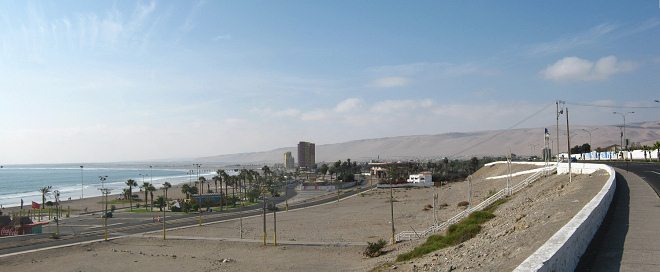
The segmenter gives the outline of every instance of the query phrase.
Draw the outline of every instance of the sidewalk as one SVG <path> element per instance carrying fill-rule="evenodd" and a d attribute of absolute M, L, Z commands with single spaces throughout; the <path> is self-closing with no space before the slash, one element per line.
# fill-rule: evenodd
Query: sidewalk
<path fill-rule="evenodd" d="M 660 199 L 653 189 L 643 180 L 638 175 L 616 168 L 617 176 L 617 186 L 612 213 L 608 215 L 602 227 L 602 232 L 597 234 L 594 241 L 589 247 L 593 247 L 592 260 L 586 267 L 578 267 L 578 270 L 595 271 L 660 271 Z"/>

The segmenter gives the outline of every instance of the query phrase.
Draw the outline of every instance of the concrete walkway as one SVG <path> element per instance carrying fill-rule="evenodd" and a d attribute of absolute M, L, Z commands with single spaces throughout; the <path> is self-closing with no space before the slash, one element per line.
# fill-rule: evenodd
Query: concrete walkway
<path fill-rule="evenodd" d="M 577 270 L 582 271 L 660 271 L 660 199 L 653 189 L 643 180 L 638 175 L 616 168 L 617 176 L 617 187 L 613 205 L 598 233 L 591 244 Z"/>

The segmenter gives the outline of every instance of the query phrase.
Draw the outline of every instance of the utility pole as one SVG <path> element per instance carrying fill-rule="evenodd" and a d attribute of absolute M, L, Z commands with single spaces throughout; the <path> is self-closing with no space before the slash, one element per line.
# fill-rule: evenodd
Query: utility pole
<path fill-rule="evenodd" d="M 104 201 L 104 213 L 102 217 L 103 217 L 104 221 L 104 241 L 108 241 L 107 216 L 107 195 L 109 194 L 110 190 L 109 188 L 105 188 L 104 186 L 104 182 L 107 178 L 107 176 L 99 176 L 99 178 L 102 183 L 102 188 L 98 189 L 102 192 Z"/>
<path fill-rule="evenodd" d="M 166 240 L 166 215 L 165 210 L 167 207 L 167 205 L 164 205 L 163 209 L 162 207 L 162 221 L 163 236 L 163 240 Z M 167 204 L 167 200 L 165 197 L 165 204 Z M 164 190 L 166 190 L 168 189 L 164 187 Z"/>
<path fill-rule="evenodd" d="M 560 116 L 559 107 L 559 100 L 557 100 L 556 103 L 556 136 L 557 148 L 556 152 L 557 156 L 557 160 L 559 163 L 559 114 Z"/>
<path fill-rule="evenodd" d="M 621 134 L 621 146 L 622 150 L 624 146 L 624 140 L 625 142 L 625 150 L 628 150 L 628 141 L 626 133 L 626 115 L 629 114 L 633 114 L 636 112 L 613 112 L 613 114 L 617 114 L 622 116 L 623 118 L 623 130 Z M 624 159 L 625 160 L 626 160 L 625 156 Z"/>
<path fill-rule="evenodd" d="M 556 103 L 557 107 L 556 112 L 556 142 L 557 152 L 556 150 L 557 158 L 557 162 L 561 161 L 560 160 L 559 155 L 559 149 L 560 144 L 559 141 L 559 117 L 562 113 L 563 115 L 563 106 L 565 103 L 565 101 L 559 100 L 557 100 Z M 559 104 L 562 104 L 562 108 L 560 111 L 559 107 Z"/>
<path fill-rule="evenodd" d="M 266 231 L 266 201 L 265 194 L 263 194 L 263 244 L 265 247 L 266 243 L 267 234 Z"/>
<path fill-rule="evenodd" d="M 507 179 L 506 192 L 507 196 L 509 196 L 511 192 L 510 187 L 511 189 L 510 185 L 512 176 L 511 171 L 511 163 L 512 157 L 511 159 L 511 154 L 510 152 L 507 158 L 507 166 L 508 170 Z"/>
<path fill-rule="evenodd" d="M 395 236 L 394 216 L 393 205 L 393 181 L 394 180 L 390 179 L 390 198 L 391 218 L 391 232 L 392 230 L 391 237 L 391 243 L 394 244 L 396 243 Z"/>
<path fill-rule="evenodd" d="M 470 207 L 472 206 L 471 197 L 471 192 L 472 188 L 471 183 L 471 176 L 470 174 L 467 178 L 468 192 L 468 207 Z"/>
<path fill-rule="evenodd" d="M 277 236 L 276 219 L 276 215 L 277 207 L 273 201 L 273 208 L 274 206 L 273 212 L 273 216 L 274 220 L 273 225 L 274 223 L 274 245 L 277 246 Z"/>
<path fill-rule="evenodd" d="M 568 169 L 569 179 L 569 183 L 572 182 L 571 162 L 572 158 L 571 157 L 570 135 L 569 124 L 569 118 L 568 109 L 566 106 L 565 110 L 566 114 L 567 134 L 567 138 L 568 156 Z"/>
<path fill-rule="evenodd" d="M 199 201 L 198 206 L 199 212 L 198 225 L 201 226 L 202 224 L 202 197 L 201 197 L 203 190 L 203 184 L 200 182 L 199 182 L 200 186 L 198 191 Z M 197 180 L 199 181 L 199 170 L 201 166 L 201 164 L 195 163 L 197 164 L 193 164 L 193 166 L 197 167 Z"/>
<path fill-rule="evenodd" d="M 82 165 L 80 166 L 81 172 L 81 199 L 83 199 L 84 195 L 84 186 L 83 171 L 83 167 Z"/>

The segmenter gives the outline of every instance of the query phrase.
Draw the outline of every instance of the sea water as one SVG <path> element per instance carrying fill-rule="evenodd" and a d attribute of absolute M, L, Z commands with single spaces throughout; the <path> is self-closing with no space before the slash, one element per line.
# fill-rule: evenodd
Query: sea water
<path fill-rule="evenodd" d="M 84 168 L 67 166 L 51 165 L 47 166 L 3 166 L 0 170 L 0 205 L 6 207 L 19 206 L 23 199 L 24 206 L 30 206 L 32 201 L 42 204 L 42 195 L 39 189 L 48 186 L 52 186 L 51 191 L 60 191 L 60 201 L 92 197 L 101 195 L 100 187 L 111 188 L 111 194 L 121 194 L 124 188 L 128 188 L 125 183 L 129 179 L 135 180 L 139 186 L 144 182 L 151 182 L 156 188 L 160 188 L 164 182 L 169 182 L 173 185 L 194 181 L 197 177 L 197 171 L 190 172 L 186 169 L 141 169 L 137 167 L 82 167 Z M 54 195 L 52 192 L 46 196 L 46 201 L 55 201 Z M 212 176 L 214 172 L 204 171 L 200 175 L 207 176 Z M 108 176 L 104 182 L 99 179 Z"/>

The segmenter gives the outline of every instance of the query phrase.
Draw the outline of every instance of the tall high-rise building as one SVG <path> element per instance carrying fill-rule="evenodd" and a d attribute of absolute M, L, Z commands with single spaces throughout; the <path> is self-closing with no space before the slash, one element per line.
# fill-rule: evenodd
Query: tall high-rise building
<path fill-rule="evenodd" d="M 313 143 L 301 141 L 298 145 L 298 163 L 299 167 L 306 169 L 311 169 L 315 167 L 315 144 Z"/>
<path fill-rule="evenodd" d="M 285 169 L 289 170 L 294 169 L 294 159 L 291 152 L 285 152 L 284 155 L 284 165 Z"/>

